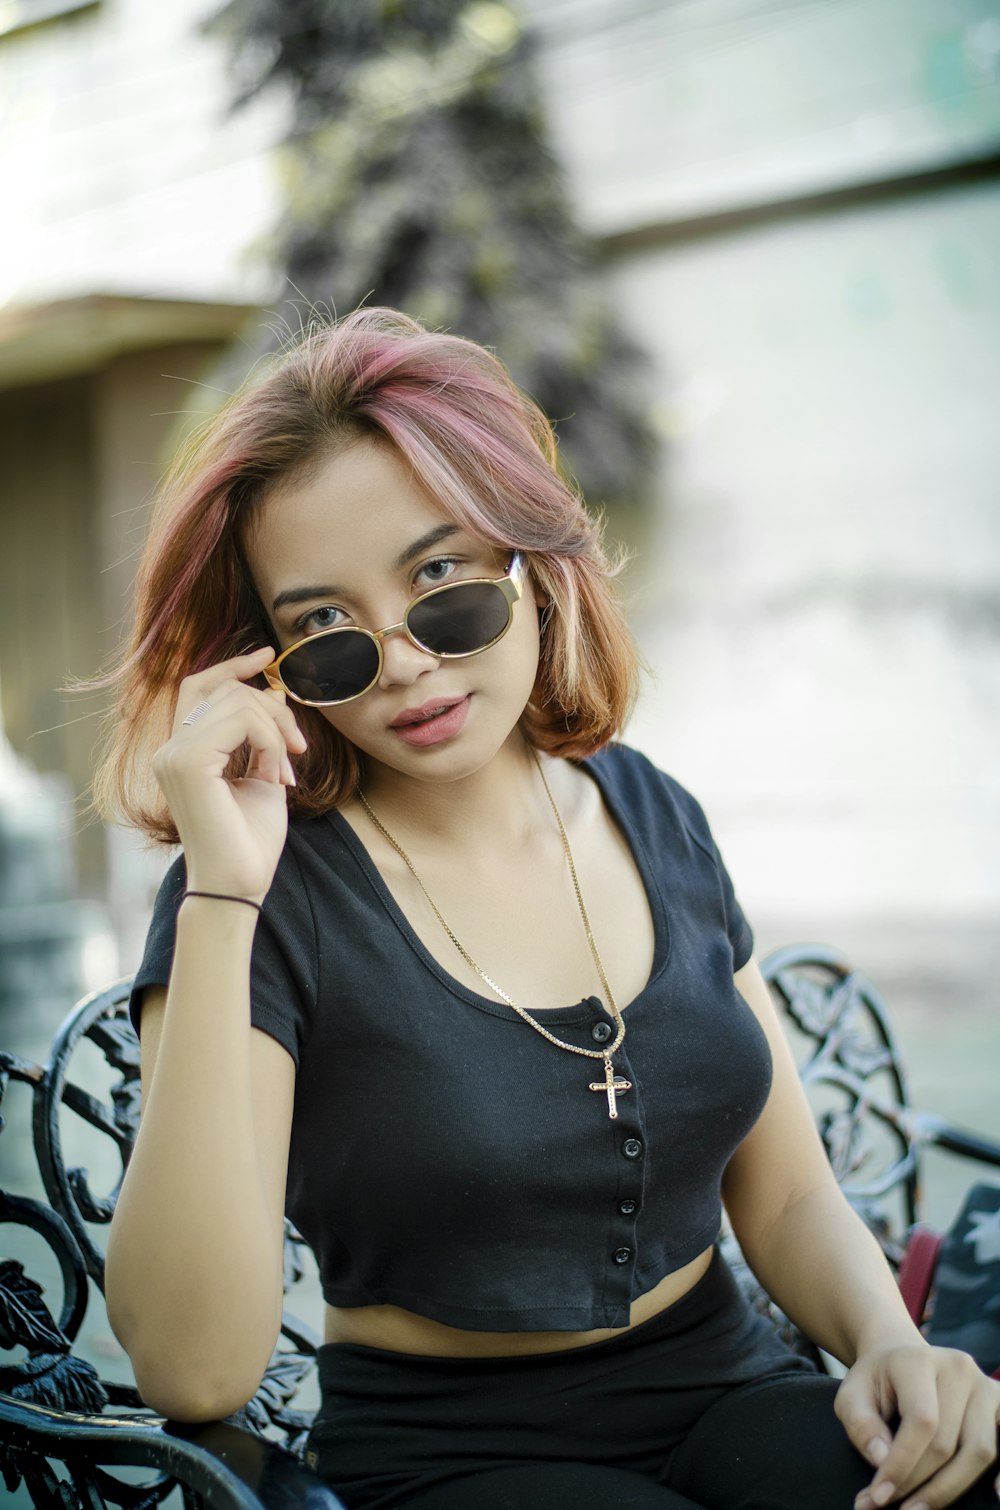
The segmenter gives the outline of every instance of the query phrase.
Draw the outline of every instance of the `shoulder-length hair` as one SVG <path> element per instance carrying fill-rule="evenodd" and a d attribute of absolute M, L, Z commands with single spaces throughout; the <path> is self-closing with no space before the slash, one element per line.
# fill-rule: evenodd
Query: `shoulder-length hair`
<path fill-rule="evenodd" d="M 119 664 L 102 683 L 118 688 L 109 716 L 106 750 L 95 779 L 95 806 L 164 842 L 177 843 L 177 831 L 150 774 L 152 753 L 170 737 L 179 684 L 185 676 L 277 640 L 246 568 L 242 542 L 270 491 L 366 434 L 393 444 L 446 515 L 494 546 L 521 550 L 546 599 L 538 674 L 521 726 L 529 743 L 553 754 L 579 759 L 595 752 L 622 729 L 638 683 L 636 650 L 610 584 L 620 565 L 608 561 L 597 524 L 559 470 L 553 427 L 492 353 L 465 339 L 428 330 L 397 311 L 370 307 L 310 333 L 256 375 L 187 444 L 159 490 L 136 579 L 134 627 Z M 296 759 L 297 786 L 288 790 L 291 810 L 313 815 L 348 801 L 363 774 L 363 757 L 317 710 L 296 704 L 293 709 L 309 745 Z M 227 774 L 235 778 L 246 769 L 247 751 L 236 751 Z"/>

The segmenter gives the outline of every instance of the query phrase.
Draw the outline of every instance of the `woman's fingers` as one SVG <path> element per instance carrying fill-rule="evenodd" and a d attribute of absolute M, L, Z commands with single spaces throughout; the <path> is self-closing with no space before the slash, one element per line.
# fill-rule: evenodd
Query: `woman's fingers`
<path fill-rule="evenodd" d="M 196 723 L 233 690 L 243 686 L 254 677 L 259 675 L 274 657 L 274 648 L 267 646 L 248 654 L 232 658 L 184 678 L 179 691 L 174 730 L 194 725 L 186 722 L 194 712 Z M 291 747 L 303 750 L 307 744 L 292 714 L 289 710 L 281 722 Z M 269 687 L 262 690 L 247 688 L 258 696 L 266 698 L 283 708 L 287 707 L 284 690 Z"/>
<path fill-rule="evenodd" d="M 202 738 L 210 742 L 220 761 L 220 771 L 232 753 L 244 743 L 248 745 L 250 754 L 246 777 L 287 785 L 294 784 L 294 776 L 288 756 L 288 715 L 286 709 L 250 689 L 240 688 L 229 695 L 223 696 L 213 710 L 210 724 L 208 714 Z"/>
<path fill-rule="evenodd" d="M 922 1500 L 925 1490 L 946 1464 L 957 1479 L 957 1491 L 966 1487 L 982 1472 L 983 1463 L 974 1472 L 962 1477 L 968 1465 L 967 1455 L 961 1456 L 960 1442 L 966 1403 L 965 1397 L 942 1393 L 939 1402 L 938 1420 L 922 1455 L 916 1457 L 908 1473 L 897 1472 L 898 1497 L 902 1499 L 909 1497 L 913 1503 Z M 946 1504 L 946 1499 L 934 1500 L 935 1504 Z"/>
<path fill-rule="evenodd" d="M 942 1397 L 935 1371 L 931 1366 L 922 1367 L 915 1362 L 909 1366 L 898 1367 L 893 1373 L 899 1423 L 890 1452 L 881 1465 L 873 1485 L 873 1493 L 880 1479 L 893 1485 L 894 1497 L 906 1494 L 924 1480 L 954 1453 L 965 1403 L 948 1396 Z"/>
<path fill-rule="evenodd" d="M 303 753 L 307 747 L 307 741 L 292 710 L 287 705 L 284 692 L 269 689 L 260 695 L 274 702 L 277 710 L 274 715 L 276 723 L 283 733 L 289 748 L 299 753 Z"/>
<path fill-rule="evenodd" d="M 942 1467 L 913 1488 L 903 1502 L 900 1510 L 937 1510 L 950 1505 L 985 1473 L 997 1456 L 998 1409 L 995 1401 L 986 1397 L 983 1391 L 978 1391 L 970 1400 L 957 1434 L 956 1447 Z"/>
<path fill-rule="evenodd" d="M 215 693 L 217 700 L 189 727 L 179 727 L 172 738 L 154 755 L 153 770 L 177 823 L 188 804 L 208 796 L 210 788 L 203 786 L 207 777 L 211 786 L 225 777 L 232 754 L 246 744 L 250 755 L 243 777 L 279 785 L 295 785 L 295 779 L 289 756 L 290 745 L 299 754 L 307 747 L 288 710 L 281 701 L 235 682 Z"/>
<path fill-rule="evenodd" d="M 855 1366 L 838 1395 L 837 1412 L 854 1445 L 877 1467 L 871 1485 L 856 1498 L 857 1510 L 902 1503 L 904 1510 L 941 1510 L 977 1480 L 996 1456 L 1000 1388 L 982 1375 L 967 1355 L 946 1349 L 902 1347 Z M 884 1417 L 899 1416 L 895 1434 L 890 1434 Z"/>
<path fill-rule="evenodd" d="M 259 674 L 274 658 L 274 647 L 266 646 L 255 651 L 220 662 L 184 678 L 180 684 L 177 713 L 180 720 L 188 716 L 195 707 L 205 700 L 211 702 L 214 694 L 228 682 L 244 682 Z"/>
<path fill-rule="evenodd" d="M 252 707 L 263 711 L 267 718 L 273 721 L 282 736 L 286 750 L 300 755 L 307 747 L 307 742 L 292 711 L 287 705 L 282 691 L 259 691 L 238 682 L 228 682 L 214 692 L 212 708 L 217 720 L 244 708 Z"/>
<path fill-rule="evenodd" d="M 838 1413 L 854 1445 L 872 1462 L 880 1458 L 872 1483 L 855 1500 L 855 1510 L 873 1510 L 897 1499 L 903 1487 L 912 1483 L 914 1470 L 929 1448 L 939 1425 L 938 1397 L 933 1369 L 924 1368 L 921 1350 L 902 1349 L 881 1357 L 875 1365 L 856 1369 L 853 1381 L 850 1375 L 841 1390 L 847 1398 Z M 899 1416 L 899 1427 L 890 1435 L 883 1414 Z M 888 1439 L 888 1451 L 874 1448 L 874 1441 Z M 903 1362 L 899 1354 L 906 1353 L 910 1366 Z"/>
<path fill-rule="evenodd" d="M 289 751 L 300 754 L 307 748 L 307 742 L 281 690 L 258 690 L 231 676 L 215 678 L 206 686 L 202 680 L 210 675 L 206 672 L 186 679 L 179 694 L 174 733 L 189 748 L 204 747 L 206 740 L 219 755 L 229 755 L 245 740 L 251 744 L 251 765 L 246 775 L 295 784 L 294 774 L 288 756 Z M 251 730 L 262 727 L 253 719 L 262 713 L 280 736 L 280 759 L 277 768 L 266 756 L 275 741 L 252 736 Z M 251 666 L 250 674 L 256 674 L 255 657 L 245 657 Z M 241 723 L 248 724 L 245 732 L 239 729 Z"/>
<path fill-rule="evenodd" d="M 288 731 L 282 725 L 282 720 L 277 716 L 269 717 L 268 711 L 257 707 L 252 710 L 253 720 L 260 720 L 248 726 L 247 742 L 250 746 L 250 757 L 245 775 L 246 779 L 259 779 L 286 785 L 296 785 L 295 776 L 288 754 Z M 254 731 L 259 731 L 259 740 L 253 737 Z"/>
<path fill-rule="evenodd" d="M 871 1370 L 858 1363 L 847 1375 L 835 1398 L 835 1411 L 853 1445 L 876 1470 L 880 1467 L 891 1450 L 893 1435 L 880 1410 L 875 1378 Z M 886 1414 L 894 1414 L 894 1402 L 888 1402 L 891 1407 Z"/>

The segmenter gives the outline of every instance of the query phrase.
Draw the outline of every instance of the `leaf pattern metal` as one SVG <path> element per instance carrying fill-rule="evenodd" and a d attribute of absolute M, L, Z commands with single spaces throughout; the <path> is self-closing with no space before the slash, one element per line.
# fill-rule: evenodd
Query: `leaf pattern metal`
<path fill-rule="evenodd" d="M 0 1190 L 0 1221 L 28 1226 L 44 1238 L 58 1261 L 67 1294 L 61 1318 L 53 1319 L 40 1284 L 14 1259 L 0 1260 L 0 1348 L 25 1354 L 18 1360 L 0 1364 L 0 1393 L 13 1401 L 100 1421 L 109 1407 L 116 1412 L 106 1429 L 112 1435 L 131 1421 L 144 1430 L 155 1425 L 133 1386 L 101 1379 L 91 1363 L 73 1356 L 71 1349 L 86 1307 L 90 1279 L 103 1291 L 103 1253 L 92 1232 L 109 1224 L 119 1188 L 96 1190 L 87 1167 L 65 1165 L 61 1113 L 67 1109 L 113 1147 L 124 1170 L 138 1126 L 140 1105 L 139 1044 L 127 1016 L 128 981 L 83 1001 L 59 1031 L 46 1067 L 0 1050 L 0 1106 L 6 1113 L 10 1082 L 29 1090 L 33 1146 L 50 1204 Z M 23 1482 L 35 1504 L 77 1510 L 150 1510 L 179 1488 L 186 1510 L 206 1503 L 177 1466 L 177 1444 L 164 1434 L 161 1451 L 146 1444 L 142 1461 L 161 1465 L 145 1483 L 129 1484 L 101 1470 L 102 1448 L 98 1441 L 84 1448 L 67 1440 L 64 1451 L 71 1478 L 57 1476 L 51 1466 L 61 1453 L 50 1439 L 43 1449 L 29 1450 L 8 1421 L 0 1398 L 0 1472 L 10 1494 Z M 240 1417 L 243 1426 L 301 1455 L 312 1416 L 294 1403 L 301 1384 L 313 1371 L 319 1339 L 308 1325 L 288 1314 L 282 1324 L 283 1343 L 269 1364 L 259 1389 Z M 103 1096 L 74 1079 L 74 1055 L 84 1042 L 99 1050 L 114 1078 Z M 286 1223 L 284 1274 L 286 1291 L 305 1275 L 302 1238 Z M 316 1482 L 317 1503 L 336 1507 L 336 1498 Z"/>

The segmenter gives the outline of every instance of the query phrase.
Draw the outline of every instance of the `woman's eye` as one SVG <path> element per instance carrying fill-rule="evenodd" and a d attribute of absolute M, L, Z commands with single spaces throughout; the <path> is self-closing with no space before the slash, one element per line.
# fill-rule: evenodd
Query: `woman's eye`
<path fill-rule="evenodd" d="M 302 635 L 338 627 L 344 617 L 342 610 L 329 605 L 325 605 L 318 608 L 311 610 L 296 621 L 294 628 L 296 632 Z"/>
<path fill-rule="evenodd" d="M 415 577 L 415 585 L 423 585 L 431 587 L 439 585 L 448 580 L 459 564 L 456 558 L 434 558 L 421 566 Z"/>

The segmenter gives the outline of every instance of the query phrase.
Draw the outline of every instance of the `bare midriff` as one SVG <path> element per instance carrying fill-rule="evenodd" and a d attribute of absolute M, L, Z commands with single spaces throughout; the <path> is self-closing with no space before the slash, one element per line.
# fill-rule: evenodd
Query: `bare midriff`
<path fill-rule="evenodd" d="M 351 1308 L 326 1308 L 325 1342 L 350 1343 L 418 1356 L 468 1358 L 528 1355 L 567 1350 L 600 1342 L 620 1335 L 651 1319 L 677 1302 L 702 1278 L 710 1265 L 713 1250 L 708 1248 L 686 1265 L 673 1272 L 632 1303 L 628 1326 L 571 1332 L 557 1331 L 503 1332 L 473 1331 L 447 1325 L 388 1304 Z"/>

